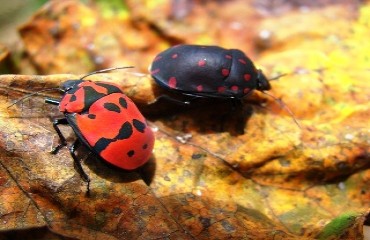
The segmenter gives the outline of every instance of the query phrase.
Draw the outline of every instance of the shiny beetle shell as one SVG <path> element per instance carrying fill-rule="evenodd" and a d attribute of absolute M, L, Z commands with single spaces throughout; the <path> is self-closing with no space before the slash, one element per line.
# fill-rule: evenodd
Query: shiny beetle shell
<path fill-rule="evenodd" d="M 243 98 L 255 89 L 260 91 L 269 90 L 270 86 L 269 82 L 260 70 L 256 69 L 253 63 L 242 51 L 235 49 L 226 49 L 216 46 L 186 45 L 177 45 L 158 54 L 154 59 L 150 69 L 151 73 L 157 84 L 166 89 L 186 94 L 197 96 L 219 98 Z"/>

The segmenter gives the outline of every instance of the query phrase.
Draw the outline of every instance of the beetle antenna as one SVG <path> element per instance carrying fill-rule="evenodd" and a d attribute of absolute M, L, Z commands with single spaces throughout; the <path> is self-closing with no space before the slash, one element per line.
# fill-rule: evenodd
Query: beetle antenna
<path fill-rule="evenodd" d="M 288 73 L 283 73 L 276 76 L 270 79 L 267 80 L 269 81 L 278 80 L 279 78 L 287 75 L 300 74 L 305 73 L 310 71 L 319 72 L 320 72 L 327 69 L 328 68 L 319 68 L 315 69 L 310 69 L 312 70 L 306 69 L 296 69 L 295 71 Z"/>
<path fill-rule="evenodd" d="M 272 78 L 268 79 L 269 83 L 271 81 L 277 80 L 281 77 L 288 75 L 288 73 L 282 73 L 284 74 L 280 74 Z"/>
<path fill-rule="evenodd" d="M 35 95 L 37 95 L 42 92 L 53 91 L 58 90 L 64 93 L 65 92 L 63 89 L 59 88 L 48 88 L 26 95 L 23 97 L 17 100 L 7 107 L 8 108 L 9 108 L 17 103 L 22 101 Z M 92 72 L 80 78 L 80 80 L 81 80 L 91 75 L 97 74 L 119 69 L 134 68 L 134 66 L 130 66 L 126 67 L 114 67 L 100 70 Z"/>
<path fill-rule="evenodd" d="M 26 95 L 21 98 L 17 99 L 17 100 L 7 107 L 8 108 L 9 108 L 18 103 L 19 102 L 23 101 L 28 98 L 33 97 L 31 96 L 37 95 L 42 92 L 53 91 L 58 90 L 64 92 L 62 89 L 58 88 L 48 88 L 46 89 L 45 89 L 32 93 Z"/>
<path fill-rule="evenodd" d="M 80 80 L 82 80 L 87 77 L 95 74 L 108 72 L 109 71 L 121 69 L 132 68 L 134 68 L 134 66 L 129 66 L 127 67 L 116 67 L 108 68 L 100 70 L 95 71 L 87 74 L 80 78 Z"/>
<path fill-rule="evenodd" d="M 272 95 L 267 92 L 263 91 L 260 91 L 264 94 L 272 98 L 273 99 L 279 104 L 281 108 L 286 110 L 293 119 L 297 126 L 301 129 L 302 129 L 302 127 L 291 110 L 290 109 L 281 99 L 279 99 L 276 97 Z"/>

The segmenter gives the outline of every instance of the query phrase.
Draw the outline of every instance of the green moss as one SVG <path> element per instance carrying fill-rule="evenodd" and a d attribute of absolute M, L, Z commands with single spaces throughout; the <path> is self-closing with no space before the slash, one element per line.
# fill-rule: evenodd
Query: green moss
<path fill-rule="evenodd" d="M 95 1 L 101 12 L 102 16 L 105 18 L 113 18 L 117 17 L 123 19 L 128 17 L 129 13 L 127 7 L 124 2 L 125 1 L 119 0 L 112 0 L 108 1 L 104 0 L 97 0 Z"/>
<path fill-rule="evenodd" d="M 341 215 L 334 219 L 326 225 L 322 231 L 318 236 L 319 240 L 323 239 L 327 239 L 330 237 L 338 237 L 340 236 L 348 230 L 348 228 L 354 224 L 359 214 L 358 213 L 348 212 L 350 213 L 345 213 Z"/>

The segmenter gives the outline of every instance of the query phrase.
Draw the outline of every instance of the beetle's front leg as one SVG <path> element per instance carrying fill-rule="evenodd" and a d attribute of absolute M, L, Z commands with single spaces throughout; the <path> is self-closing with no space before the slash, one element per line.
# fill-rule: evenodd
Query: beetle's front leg
<path fill-rule="evenodd" d="M 68 122 L 66 118 L 58 118 L 53 120 L 53 127 L 58 135 L 60 140 L 60 142 L 56 147 L 55 146 L 51 152 L 52 154 L 56 154 L 61 148 L 67 145 L 67 143 L 66 139 L 59 128 L 58 125 L 67 125 L 68 123 Z"/>

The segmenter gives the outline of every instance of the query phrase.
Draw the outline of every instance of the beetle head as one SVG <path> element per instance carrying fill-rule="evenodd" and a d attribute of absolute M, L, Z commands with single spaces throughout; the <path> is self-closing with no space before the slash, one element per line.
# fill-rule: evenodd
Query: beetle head
<path fill-rule="evenodd" d="M 257 81 L 258 87 L 257 85 L 257 90 L 262 91 L 266 90 L 270 90 L 271 88 L 271 86 L 269 82 L 265 76 L 260 69 L 259 71 L 258 69 L 257 77 Z"/>
<path fill-rule="evenodd" d="M 65 92 L 68 92 L 79 84 L 85 80 L 68 80 L 64 82 L 61 86 L 61 90 Z"/>

